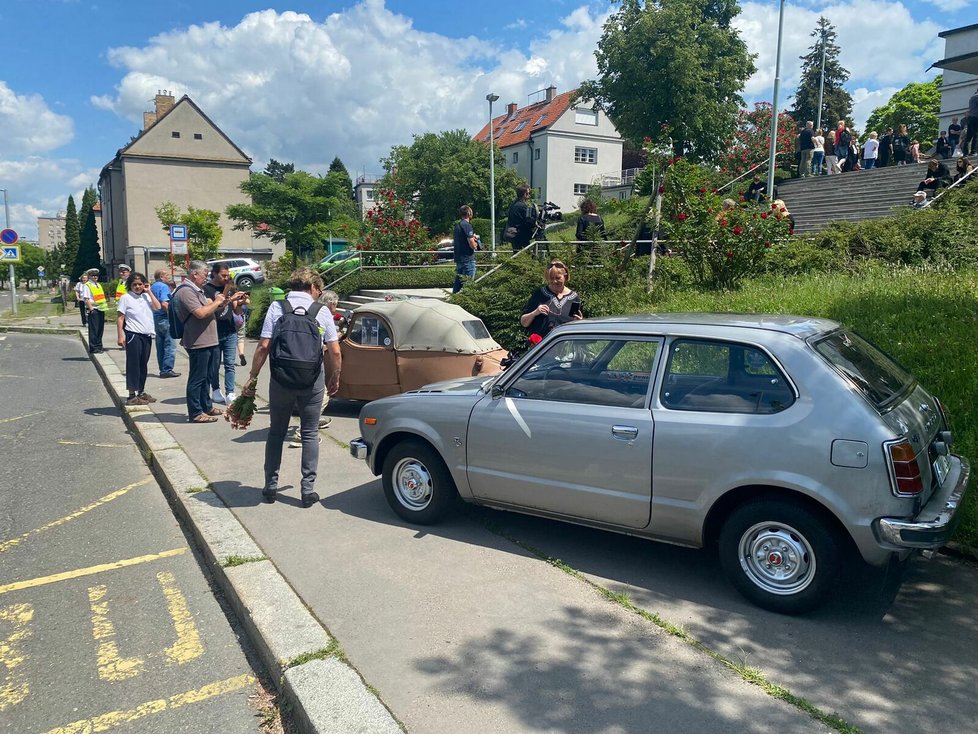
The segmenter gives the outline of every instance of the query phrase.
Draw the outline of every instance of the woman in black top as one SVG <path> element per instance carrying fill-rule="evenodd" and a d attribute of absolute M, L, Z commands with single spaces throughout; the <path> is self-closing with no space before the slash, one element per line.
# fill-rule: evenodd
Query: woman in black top
<path fill-rule="evenodd" d="M 536 335 L 541 338 L 559 325 L 583 318 L 579 294 L 567 287 L 569 271 L 566 265 L 557 259 L 548 264 L 546 272 L 547 284 L 534 291 L 523 310 L 519 323 L 527 330 L 528 336 Z"/>
<path fill-rule="evenodd" d="M 587 230 L 592 227 L 600 234 L 600 239 L 607 239 L 607 237 L 602 217 L 598 215 L 595 203 L 589 199 L 585 199 L 580 205 L 581 215 L 577 223 L 575 240 L 580 241 L 585 241 L 588 239 L 587 234 Z"/>

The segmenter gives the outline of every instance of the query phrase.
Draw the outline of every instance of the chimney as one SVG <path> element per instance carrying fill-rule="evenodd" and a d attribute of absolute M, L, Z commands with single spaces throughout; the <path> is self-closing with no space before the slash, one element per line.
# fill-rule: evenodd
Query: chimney
<path fill-rule="evenodd" d="M 556 87 L 552 84 L 546 88 L 546 96 L 545 100 L 547 104 L 548 103 L 552 102 L 556 94 Z"/>
<path fill-rule="evenodd" d="M 168 111 L 174 107 L 175 103 L 174 96 L 164 89 L 162 93 L 158 93 L 155 97 L 155 115 L 157 120 L 165 115 Z"/>
<path fill-rule="evenodd" d="M 155 124 L 157 120 L 157 116 L 155 112 L 143 112 L 143 131 L 147 130 Z"/>
<path fill-rule="evenodd" d="M 507 105 L 507 114 L 510 118 L 516 113 L 518 106 L 516 102 L 512 102 Z"/>

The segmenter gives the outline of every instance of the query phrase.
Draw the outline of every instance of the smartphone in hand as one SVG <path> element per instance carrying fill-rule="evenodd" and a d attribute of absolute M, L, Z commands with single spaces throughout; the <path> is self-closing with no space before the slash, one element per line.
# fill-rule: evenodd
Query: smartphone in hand
<path fill-rule="evenodd" d="M 575 301 L 571 303 L 570 310 L 570 316 L 574 317 L 575 316 L 582 313 L 581 302 Z"/>

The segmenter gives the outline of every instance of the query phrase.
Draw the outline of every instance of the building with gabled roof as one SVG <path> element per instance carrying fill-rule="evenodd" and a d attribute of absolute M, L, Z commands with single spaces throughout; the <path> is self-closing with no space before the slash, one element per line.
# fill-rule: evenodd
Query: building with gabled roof
<path fill-rule="evenodd" d="M 273 245 L 267 240 L 254 238 L 249 230 L 234 230 L 223 212 L 230 203 L 251 203 L 239 186 L 249 178 L 252 159 L 224 134 L 188 96 L 177 101 L 168 92 L 156 94 L 154 111 L 144 113 L 144 129 L 102 169 L 99 180 L 101 207 L 101 235 L 103 258 L 113 273 L 117 264 L 125 262 L 149 275 L 154 269 L 170 262 L 169 238 L 154 210 L 164 202 L 173 202 L 184 212 L 190 207 L 221 212 L 222 240 L 220 246 L 221 257 L 244 256 L 266 261 L 283 253 L 284 245 Z"/>
<path fill-rule="evenodd" d="M 621 136 L 605 113 L 586 104 L 573 102 L 577 90 L 556 94 L 556 87 L 552 85 L 538 93 L 542 98 L 521 108 L 515 102 L 507 105 L 505 113 L 492 119 L 492 131 L 494 142 L 504 154 L 507 166 L 512 168 L 534 188 L 536 201 L 552 201 L 566 211 L 574 209 L 591 184 L 600 182 L 603 173 L 621 170 L 623 144 Z M 491 127 L 487 124 L 473 138 L 487 143 Z"/>

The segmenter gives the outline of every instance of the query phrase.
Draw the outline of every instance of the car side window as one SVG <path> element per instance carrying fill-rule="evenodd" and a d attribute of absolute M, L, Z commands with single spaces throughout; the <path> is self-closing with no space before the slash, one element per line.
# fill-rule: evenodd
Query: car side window
<path fill-rule="evenodd" d="M 348 330 L 346 338 L 350 342 L 364 346 L 392 348 L 393 343 L 387 325 L 381 318 L 371 315 L 357 315 L 353 320 Z"/>
<path fill-rule="evenodd" d="M 732 343 L 691 340 L 678 340 L 672 344 L 660 397 L 662 405 L 668 409 L 709 412 L 765 414 L 780 412 L 791 405 L 795 398 L 792 388 L 768 354 L 753 346 Z"/>
<path fill-rule="evenodd" d="M 621 407 L 644 408 L 653 366 L 660 342 L 654 340 L 626 339 L 614 340 L 589 338 L 573 339 L 558 340 L 535 359 L 507 389 L 507 397 Z"/>

